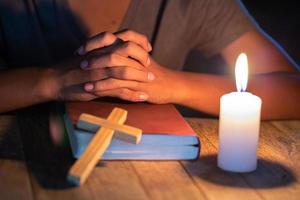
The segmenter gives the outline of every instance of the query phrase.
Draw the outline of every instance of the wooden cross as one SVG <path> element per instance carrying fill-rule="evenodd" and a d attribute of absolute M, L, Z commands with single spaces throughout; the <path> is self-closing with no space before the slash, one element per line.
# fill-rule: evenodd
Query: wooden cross
<path fill-rule="evenodd" d="M 142 130 L 131 126 L 123 125 L 126 120 L 127 116 L 127 111 L 123 109 L 119 108 L 114 108 L 110 114 L 107 119 L 103 119 L 87 114 L 81 114 L 78 121 L 77 126 L 79 128 L 91 131 L 98 129 L 94 137 L 87 147 L 85 151 L 81 156 L 72 166 L 69 171 L 68 176 L 68 180 L 77 185 L 82 185 L 86 180 L 96 165 L 99 159 L 103 154 L 108 147 L 113 137 L 127 142 L 136 143 L 136 144 L 140 142 L 142 133 Z M 115 130 L 119 131 L 114 134 L 114 133 Z"/>

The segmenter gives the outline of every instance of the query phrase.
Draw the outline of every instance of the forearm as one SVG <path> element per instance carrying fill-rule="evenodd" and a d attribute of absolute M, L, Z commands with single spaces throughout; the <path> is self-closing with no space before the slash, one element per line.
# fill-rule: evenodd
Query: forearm
<path fill-rule="evenodd" d="M 9 111 L 28 106 L 52 100 L 55 98 L 52 91 L 53 87 L 51 87 L 52 82 L 51 79 L 51 73 L 52 73 L 50 69 L 28 68 L 24 68 L 20 69 L 5 71 L 0 72 L 0 112 L 4 112 Z"/>
<path fill-rule="evenodd" d="M 300 79 L 299 75 L 293 73 L 275 72 L 277 73 L 272 73 L 256 75 L 249 80 L 248 91 L 258 96 L 262 99 L 262 119 L 300 119 Z M 179 82 L 181 90 L 179 98 L 174 102 L 182 105 L 198 110 L 218 116 L 219 110 L 220 97 L 226 93 L 236 91 L 234 78 L 233 77 L 217 75 L 189 73 L 182 72 L 180 75 Z"/>

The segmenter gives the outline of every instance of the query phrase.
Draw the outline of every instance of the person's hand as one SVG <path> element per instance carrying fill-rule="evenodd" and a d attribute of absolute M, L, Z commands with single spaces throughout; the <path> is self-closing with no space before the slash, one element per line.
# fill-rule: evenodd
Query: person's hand
<path fill-rule="evenodd" d="M 125 100 L 132 101 L 136 101 L 136 97 L 143 93 L 145 93 L 139 98 L 152 103 L 161 104 L 166 103 L 177 102 L 177 99 L 184 95 L 184 91 L 181 91 L 179 87 L 181 83 L 180 73 L 176 71 L 165 68 L 161 66 L 151 59 L 151 64 L 147 68 L 155 75 L 155 79 L 150 82 L 142 82 L 131 80 L 123 80 L 112 78 L 94 82 L 95 83 L 88 83 L 93 85 L 92 93 L 99 96 L 106 96 L 117 97 Z"/>

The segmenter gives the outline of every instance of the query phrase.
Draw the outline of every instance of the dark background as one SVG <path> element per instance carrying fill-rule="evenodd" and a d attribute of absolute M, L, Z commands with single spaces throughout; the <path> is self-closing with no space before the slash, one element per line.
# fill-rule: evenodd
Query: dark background
<path fill-rule="evenodd" d="M 275 40 L 280 47 L 284 49 L 293 60 L 300 66 L 300 6 L 296 5 L 296 1 L 287 0 L 278 2 L 274 1 L 258 0 L 242 0 L 246 9 L 257 24 L 270 36 Z M 184 70 L 188 71 L 206 73 L 214 73 L 219 74 L 228 73 L 226 65 L 221 57 L 217 55 L 211 59 L 208 59 L 202 56 L 201 57 L 201 53 L 194 50 L 189 55 L 184 66 Z M 194 66 L 202 66 L 200 67 L 196 67 Z"/>
<path fill-rule="evenodd" d="M 242 0 L 249 12 L 260 26 L 272 37 L 280 44 L 299 65 L 300 63 L 300 6 L 296 5 L 298 1 L 284 0 L 286 1 L 277 1 L 255 0 Z"/>

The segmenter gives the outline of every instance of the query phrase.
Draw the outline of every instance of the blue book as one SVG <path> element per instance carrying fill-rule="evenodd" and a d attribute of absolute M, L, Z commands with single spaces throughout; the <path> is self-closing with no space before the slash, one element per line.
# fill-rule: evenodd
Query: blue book
<path fill-rule="evenodd" d="M 74 157 L 79 158 L 93 137 L 95 133 L 83 130 L 76 127 L 76 124 L 80 114 L 86 113 L 105 118 L 107 117 L 114 107 L 122 108 L 128 111 L 128 116 L 125 124 L 142 129 L 143 133 L 141 141 L 139 144 L 128 143 L 114 138 L 105 152 L 101 159 L 104 160 L 191 160 L 197 158 L 200 150 L 200 144 L 199 139 L 193 130 L 172 104 L 157 105 L 144 103 L 120 103 L 122 102 L 115 103 L 100 101 L 93 101 L 91 102 L 72 102 L 66 104 L 66 112 L 64 116 L 64 122 L 71 146 Z"/>

